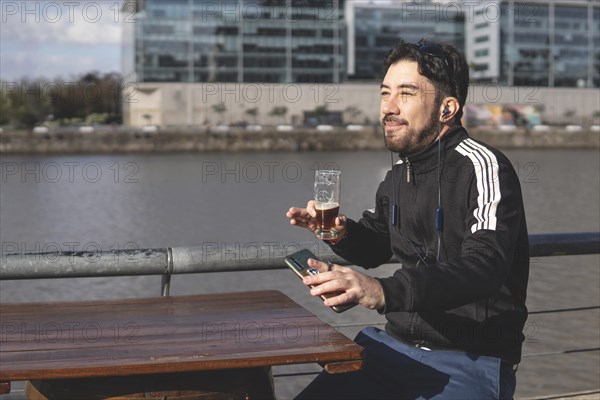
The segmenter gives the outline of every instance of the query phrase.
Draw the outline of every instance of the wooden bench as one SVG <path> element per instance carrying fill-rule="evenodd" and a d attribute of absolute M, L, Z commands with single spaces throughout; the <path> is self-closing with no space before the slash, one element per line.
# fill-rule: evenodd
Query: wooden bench
<path fill-rule="evenodd" d="M 162 375 L 168 382 L 176 381 L 173 374 L 204 373 L 209 379 L 192 378 L 201 385 L 215 383 L 210 371 L 239 376 L 240 372 L 247 371 L 249 377 L 256 371 L 273 366 L 315 362 L 321 363 L 329 373 L 338 373 L 359 370 L 362 364 L 362 348 L 277 290 L 133 299 L 45 303 L 0 304 L 0 390 L 4 393 L 10 392 L 10 381 L 64 382 L 68 379 L 74 385 L 88 379 L 132 379 L 147 375 L 157 382 L 156 374 Z"/>

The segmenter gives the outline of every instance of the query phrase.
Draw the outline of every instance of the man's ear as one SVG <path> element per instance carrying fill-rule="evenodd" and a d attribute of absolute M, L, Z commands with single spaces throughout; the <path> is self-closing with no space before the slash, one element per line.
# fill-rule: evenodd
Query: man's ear
<path fill-rule="evenodd" d="M 447 123 L 454 119 L 454 116 L 459 112 L 460 106 L 458 100 L 454 97 L 447 97 L 443 99 L 441 104 L 440 115 L 440 122 Z"/>

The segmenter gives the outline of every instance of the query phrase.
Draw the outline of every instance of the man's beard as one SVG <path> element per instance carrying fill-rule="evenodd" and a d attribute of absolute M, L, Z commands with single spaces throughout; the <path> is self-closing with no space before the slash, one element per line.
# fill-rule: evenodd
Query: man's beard
<path fill-rule="evenodd" d="M 385 145 L 390 151 L 405 155 L 415 154 L 424 149 L 434 142 L 437 137 L 438 133 L 436 128 L 438 124 L 438 116 L 435 110 L 430 116 L 428 124 L 422 129 L 417 131 L 409 126 L 406 127 L 405 133 L 399 136 L 388 138 L 385 133 L 385 125 L 386 117 L 383 118 L 382 123 L 384 134 Z"/>

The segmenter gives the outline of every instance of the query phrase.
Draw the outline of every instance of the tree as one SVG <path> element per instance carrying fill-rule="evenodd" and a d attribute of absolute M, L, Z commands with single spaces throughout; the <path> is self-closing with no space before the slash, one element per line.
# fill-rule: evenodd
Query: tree
<path fill-rule="evenodd" d="M 149 125 L 151 125 L 152 115 L 150 114 L 143 114 L 142 117 L 146 120 L 146 124 Z"/>
<path fill-rule="evenodd" d="M 257 117 L 259 113 L 259 111 L 257 107 L 256 107 L 245 110 L 247 111 L 244 112 L 251 117 L 254 124 L 258 123 L 257 122 Z"/>
<path fill-rule="evenodd" d="M 30 128 L 36 124 L 47 121 L 49 115 L 53 115 L 55 121 L 60 124 L 69 124 L 90 119 L 100 122 L 120 122 L 122 117 L 120 104 L 121 100 L 122 80 L 119 74 L 113 73 L 101 74 L 97 72 L 91 72 L 78 76 L 70 77 L 68 81 L 58 76 L 52 82 L 45 79 L 24 79 L 14 82 L 2 82 L 0 90 L 0 124 L 21 128 Z"/>
<path fill-rule="evenodd" d="M 18 82 L 2 83 L 2 88 L 1 99 L 2 105 L 3 123 L 7 123 L 16 127 L 29 129 L 38 124 L 46 121 L 48 115 L 53 114 L 52 109 L 52 105 L 47 94 L 44 92 L 48 86 L 48 82 L 44 80 L 32 81 L 34 80 L 25 79 Z"/>
<path fill-rule="evenodd" d="M 353 122 L 358 119 L 362 112 L 361 110 L 354 106 L 349 106 L 344 109 L 344 114 L 348 115 L 347 121 L 343 122 L 348 122 L 352 121 Z"/>
<path fill-rule="evenodd" d="M 224 103 L 221 103 L 213 105 L 212 106 L 213 111 L 217 113 L 219 115 L 219 119 L 221 119 L 221 115 L 227 111 L 226 105 Z"/>
<path fill-rule="evenodd" d="M 316 114 L 320 115 L 327 114 L 328 112 L 328 108 L 327 104 L 323 104 L 325 105 L 319 105 L 315 107 L 314 112 Z"/>
<path fill-rule="evenodd" d="M 287 114 L 288 110 L 289 109 L 285 106 L 276 106 L 270 111 L 269 115 L 275 117 L 281 117 L 283 122 L 285 122 L 285 115 Z"/>
<path fill-rule="evenodd" d="M 0 126 L 9 124 L 11 120 L 10 114 L 12 110 L 9 97 L 8 98 L 6 87 L 6 82 L 0 80 Z"/>

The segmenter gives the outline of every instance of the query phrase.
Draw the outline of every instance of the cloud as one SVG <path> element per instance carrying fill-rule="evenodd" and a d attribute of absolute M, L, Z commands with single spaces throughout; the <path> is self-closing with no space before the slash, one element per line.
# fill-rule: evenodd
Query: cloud
<path fill-rule="evenodd" d="M 79 53 L 72 55 L 62 53 L 49 54 L 39 51 L 34 52 L 30 51 L 21 51 L 9 53 L 10 63 L 6 63 L 2 60 L 2 73 L 1 78 L 6 81 L 13 81 L 27 76 L 36 78 L 43 77 L 52 80 L 59 77 L 68 80 L 81 74 L 92 71 L 109 72 L 118 71 L 119 60 L 106 57 L 99 57 L 94 54 Z"/>
<path fill-rule="evenodd" d="M 121 34 L 120 16 L 117 6 L 118 2 L 96 1 L 78 2 L 74 1 L 56 2 L 48 2 L 32 1 L 28 2 L 4 1 L 2 5 L 2 40 L 23 43 L 39 42 L 44 43 L 66 43 L 96 45 L 101 44 L 120 44 Z M 47 7 L 50 3 L 53 7 Z"/>
<path fill-rule="evenodd" d="M 96 45 L 97 44 L 114 44 L 119 45 L 121 42 L 121 26 L 117 24 L 88 24 L 79 23 L 77 24 L 72 24 L 66 29 L 66 33 L 62 39 L 66 42 L 71 43 Z"/>
<path fill-rule="evenodd" d="M 50 78 L 59 76 L 66 77 L 90 71 L 111 72 L 120 70 L 120 48 L 123 17 L 120 13 L 120 1 L 113 0 L 91 1 L 13 1 L 1 0 L 0 5 L 0 47 L 1 51 L 0 70 L 0 78 L 7 80 L 17 79 L 26 76 L 35 77 L 42 76 Z"/>

